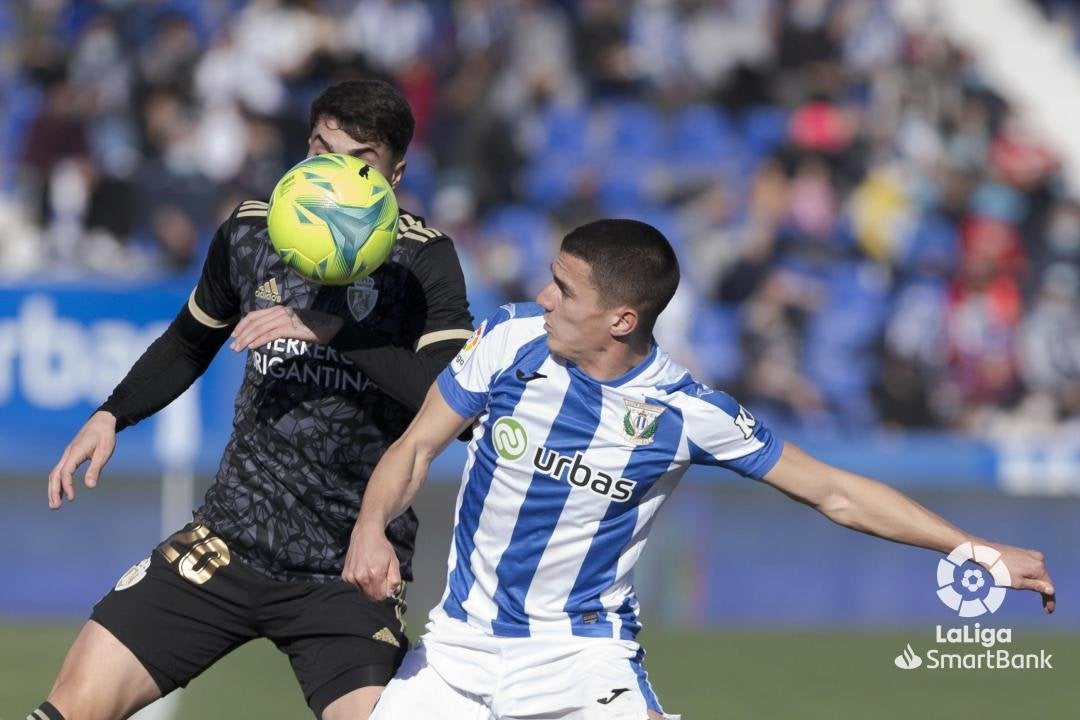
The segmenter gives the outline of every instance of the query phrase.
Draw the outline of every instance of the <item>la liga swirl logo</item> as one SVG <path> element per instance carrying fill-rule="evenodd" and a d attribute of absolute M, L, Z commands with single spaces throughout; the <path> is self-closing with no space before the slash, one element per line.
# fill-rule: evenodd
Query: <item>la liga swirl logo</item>
<path fill-rule="evenodd" d="M 944 604 L 963 618 L 972 618 L 997 611 L 1004 601 L 1006 590 L 1011 584 L 1011 576 L 998 551 L 983 545 L 975 545 L 969 542 L 956 547 L 947 557 L 940 560 L 937 567 L 938 596 Z"/>

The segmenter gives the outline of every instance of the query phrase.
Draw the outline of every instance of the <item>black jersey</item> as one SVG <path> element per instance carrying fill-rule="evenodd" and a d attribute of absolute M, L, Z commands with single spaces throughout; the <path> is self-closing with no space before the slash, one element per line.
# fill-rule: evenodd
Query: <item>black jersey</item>
<path fill-rule="evenodd" d="M 415 413 L 374 383 L 346 355 L 332 347 L 283 338 L 249 353 L 243 381 L 236 397 L 233 430 L 218 471 L 196 518 L 211 527 L 245 562 L 273 578 L 323 580 L 339 576 L 367 480 L 384 451 L 405 429 Z M 215 235 L 200 279 L 188 305 L 193 315 L 206 326 L 227 326 L 245 313 L 279 304 L 323 312 L 343 318 L 350 333 L 415 351 L 439 342 L 464 342 L 472 332 L 461 269 L 449 237 L 426 226 L 421 218 L 401 212 L 398 239 L 387 261 L 368 277 L 344 287 L 317 286 L 286 267 L 272 249 L 266 228 L 266 203 L 251 201 L 241 204 Z M 411 579 L 410 564 L 418 521 L 411 508 L 390 523 L 387 533 L 401 561 L 403 577 Z"/>

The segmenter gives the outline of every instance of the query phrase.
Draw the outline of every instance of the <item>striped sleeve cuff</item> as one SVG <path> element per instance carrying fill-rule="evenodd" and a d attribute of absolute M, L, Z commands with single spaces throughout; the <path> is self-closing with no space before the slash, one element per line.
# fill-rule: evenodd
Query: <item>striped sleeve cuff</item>
<path fill-rule="evenodd" d="M 735 471 L 744 476 L 755 479 L 761 479 L 772 469 L 779 460 L 783 447 L 783 442 L 774 436 L 767 428 L 762 427 L 755 433 L 755 437 L 763 443 L 762 447 L 748 455 L 723 462 L 723 466 Z"/>
<path fill-rule="evenodd" d="M 436 381 L 443 398 L 452 409 L 464 418 L 474 418 L 481 414 L 487 402 L 488 394 L 483 392 L 472 392 L 461 387 L 457 381 L 451 369 L 447 367 L 438 376 Z"/>
<path fill-rule="evenodd" d="M 474 330 L 470 328 L 455 328 L 430 332 L 421 336 L 417 342 L 415 348 L 415 352 L 427 346 L 446 341 L 455 340 L 459 340 L 462 345 L 474 334 Z"/>
<path fill-rule="evenodd" d="M 220 320 L 208 314 L 200 308 L 195 299 L 196 290 L 192 290 L 188 300 L 187 306 L 190 313 L 198 322 L 207 327 L 214 329 L 218 329 L 227 327 L 231 324 L 231 320 Z"/>

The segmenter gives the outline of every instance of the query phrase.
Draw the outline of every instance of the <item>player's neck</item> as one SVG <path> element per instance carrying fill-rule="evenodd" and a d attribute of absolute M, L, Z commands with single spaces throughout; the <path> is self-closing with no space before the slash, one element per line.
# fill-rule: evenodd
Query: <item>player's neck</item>
<path fill-rule="evenodd" d="M 652 337 L 646 337 L 624 342 L 613 342 L 575 359 L 574 362 L 580 370 L 590 377 L 602 383 L 621 377 L 642 363 L 649 355 L 652 349 Z"/>

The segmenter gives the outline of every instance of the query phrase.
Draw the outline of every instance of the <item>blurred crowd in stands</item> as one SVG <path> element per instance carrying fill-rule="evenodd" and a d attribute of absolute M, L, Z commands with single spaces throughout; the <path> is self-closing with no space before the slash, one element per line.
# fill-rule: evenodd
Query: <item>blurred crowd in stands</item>
<path fill-rule="evenodd" d="M 418 125 L 399 202 L 456 239 L 478 319 L 503 301 L 529 299 L 546 282 L 552 250 L 565 230 L 599 216 L 634 216 L 660 227 L 680 251 L 685 280 L 657 335 L 679 360 L 775 422 L 816 429 L 947 428 L 993 437 L 1076 433 L 1080 426 L 1080 207 L 1060 183 L 1057 159 L 980 76 L 971 60 L 941 37 L 907 32 L 884 0 L 30 0 L 0 5 L 0 184 L 0 278 L 195 275 L 215 225 L 242 199 L 266 197 L 281 173 L 305 154 L 308 104 L 327 83 L 359 75 L 393 79 L 412 103 Z M 1080 13 L 1070 2 L 1040 2 L 1055 27 L 1074 38 Z"/>

